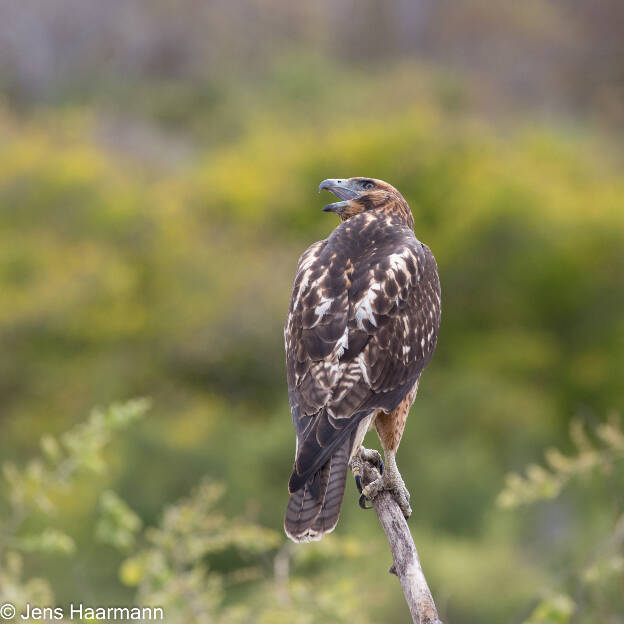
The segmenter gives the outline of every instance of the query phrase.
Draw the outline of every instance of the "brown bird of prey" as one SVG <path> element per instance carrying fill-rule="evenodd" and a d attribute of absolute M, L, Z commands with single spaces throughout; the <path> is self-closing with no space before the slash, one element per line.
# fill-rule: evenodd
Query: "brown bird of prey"
<path fill-rule="evenodd" d="M 286 510 L 285 531 L 296 542 L 315 540 L 336 528 L 345 489 L 347 466 L 353 471 L 363 507 L 382 490 L 390 490 L 406 517 L 411 515 L 410 496 L 397 467 L 395 458 L 410 407 L 416 396 L 420 375 L 435 351 L 441 312 L 440 288 L 436 262 L 430 249 L 415 237 L 413 216 L 405 199 L 393 186 L 381 180 L 358 177 L 347 179 L 326 179 L 318 186 L 335 194 L 341 201 L 327 205 L 322 210 L 336 213 L 342 221 L 327 239 L 312 244 L 299 259 L 285 329 L 286 364 L 291 414 L 296 433 L 296 455 L 289 485 L 290 499 Z M 371 461 L 379 466 L 381 477 L 361 489 L 362 461 Z M 384 452 L 384 462 L 378 452 L 361 446 L 366 432 L 375 426 Z"/>

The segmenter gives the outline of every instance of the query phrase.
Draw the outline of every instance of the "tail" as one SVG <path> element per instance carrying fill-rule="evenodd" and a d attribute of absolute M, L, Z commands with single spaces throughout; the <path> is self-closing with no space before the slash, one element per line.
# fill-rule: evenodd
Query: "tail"
<path fill-rule="evenodd" d="M 284 527 L 287 535 L 295 542 L 307 542 L 313 540 L 320 540 L 323 534 L 333 531 L 338 521 L 345 488 L 351 440 L 348 438 L 321 468 L 305 483 L 304 487 L 292 493 L 286 511 Z"/>

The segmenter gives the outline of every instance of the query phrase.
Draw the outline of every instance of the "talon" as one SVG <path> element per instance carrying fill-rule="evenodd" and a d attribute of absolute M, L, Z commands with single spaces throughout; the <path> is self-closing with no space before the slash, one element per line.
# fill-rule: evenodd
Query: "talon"
<path fill-rule="evenodd" d="M 405 520 L 408 520 L 412 513 L 412 510 L 409 504 L 409 497 L 402 498 L 404 497 L 399 494 L 398 496 L 394 491 L 393 493 L 394 497 L 401 510 Z"/>
<path fill-rule="evenodd" d="M 355 475 L 355 480 L 356 486 L 359 492 L 362 493 L 362 485 L 361 476 L 358 474 Z"/>
<path fill-rule="evenodd" d="M 373 508 L 373 506 L 367 507 L 366 504 L 367 500 L 368 500 L 364 494 L 361 494 L 361 495 L 358 502 L 359 502 L 359 506 L 363 509 L 368 510 Z"/>
<path fill-rule="evenodd" d="M 360 456 L 363 460 L 368 462 L 377 468 L 382 476 L 384 472 L 384 463 L 380 453 L 373 449 L 366 449 L 363 445 L 360 449 Z"/>

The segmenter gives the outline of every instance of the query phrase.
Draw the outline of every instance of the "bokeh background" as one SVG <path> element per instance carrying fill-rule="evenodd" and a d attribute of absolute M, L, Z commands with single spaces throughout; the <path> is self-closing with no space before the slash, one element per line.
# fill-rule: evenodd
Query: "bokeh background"
<path fill-rule="evenodd" d="M 386 179 L 400 189 L 413 209 L 417 235 L 437 256 L 443 291 L 443 317 L 437 353 L 426 371 L 397 459 L 414 501 L 410 525 L 444 622 L 623 622 L 622 495 L 624 483 L 616 413 L 624 404 L 624 180 L 622 176 L 624 110 L 624 5 L 617 0 L 528 2 L 333 0 L 297 4 L 286 0 L 20 0 L 0 0 L 0 447 L 5 482 L 0 493 L 0 596 L 18 603 L 164 604 L 168 622 L 400 622 L 409 618 L 375 515 L 359 510 L 355 486 L 349 481 L 339 528 L 319 545 L 287 546 L 281 528 L 294 447 L 286 390 L 282 330 L 297 258 L 310 243 L 328 235 L 337 223 L 315 191 L 322 178 L 363 175 Z M 506 474 L 535 462 L 527 480 L 505 484 Z M 152 408 L 136 402 L 90 413 L 91 408 L 148 396 Z M 553 445 L 573 459 L 544 461 L 544 450 Z"/>

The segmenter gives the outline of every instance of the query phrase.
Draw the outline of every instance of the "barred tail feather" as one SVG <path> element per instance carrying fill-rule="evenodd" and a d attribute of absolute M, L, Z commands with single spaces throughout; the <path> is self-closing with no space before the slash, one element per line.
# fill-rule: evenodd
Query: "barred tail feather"
<path fill-rule="evenodd" d="M 347 468 L 349 457 L 350 444 L 344 444 L 331 459 L 331 470 L 325 494 L 323 505 L 311 529 L 320 535 L 333 531 L 337 524 L 345 491 L 346 481 L 348 472 Z"/>
<path fill-rule="evenodd" d="M 351 445 L 348 439 L 331 457 L 322 468 L 305 483 L 304 487 L 292 493 L 287 507 L 284 526 L 287 535 L 295 542 L 304 542 L 321 539 L 324 534 L 332 531 L 337 523 L 345 490 L 349 452 Z"/>

